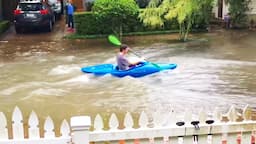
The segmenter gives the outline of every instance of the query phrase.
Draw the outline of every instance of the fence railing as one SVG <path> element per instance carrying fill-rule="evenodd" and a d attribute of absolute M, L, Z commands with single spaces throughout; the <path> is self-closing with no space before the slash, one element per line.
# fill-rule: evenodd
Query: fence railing
<path fill-rule="evenodd" d="M 144 112 L 142 112 L 136 121 L 129 112 L 127 112 L 122 123 L 117 118 L 116 114 L 112 114 L 108 121 L 108 124 L 104 123 L 103 119 L 99 114 L 95 117 L 92 124 L 90 116 L 75 116 L 70 119 L 70 127 L 66 119 L 62 122 L 60 130 L 61 136 L 56 138 L 54 131 L 54 126 L 51 118 L 49 116 L 44 123 L 44 133 L 40 138 L 40 132 L 38 127 L 39 123 L 36 113 L 32 111 L 28 120 L 28 137 L 24 139 L 24 127 L 22 114 L 18 107 L 15 108 L 12 117 L 12 125 L 9 133 L 7 127 L 7 121 L 4 114 L 0 112 L 0 144 L 65 144 L 69 143 L 80 144 L 89 144 L 90 142 L 99 143 L 105 143 L 105 142 L 122 144 L 127 143 L 142 144 L 146 143 L 177 144 L 255 144 L 255 136 L 254 132 L 256 128 L 256 121 L 252 120 L 252 109 L 247 105 L 240 113 L 233 105 L 227 113 L 223 114 L 216 109 L 213 113 L 206 113 L 202 110 L 197 114 L 193 114 L 187 110 L 183 115 L 174 111 L 162 112 L 156 112 L 150 116 Z M 8 134 L 12 132 L 12 138 Z"/>

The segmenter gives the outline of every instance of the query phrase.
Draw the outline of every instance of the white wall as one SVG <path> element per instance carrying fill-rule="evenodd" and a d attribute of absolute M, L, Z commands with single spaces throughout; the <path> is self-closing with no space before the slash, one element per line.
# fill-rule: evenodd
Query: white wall
<path fill-rule="evenodd" d="M 228 13 L 228 8 L 229 8 L 228 4 L 225 4 L 224 0 L 223 1 L 223 5 L 222 8 L 223 6 L 222 11 L 222 19 L 224 19 L 224 15 Z M 216 18 L 218 18 L 218 0 L 215 1 L 215 6 L 213 8 L 213 13 L 214 13 Z"/>
<path fill-rule="evenodd" d="M 218 9 L 217 0 L 216 0 L 214 4 L 213 11 L 212 11 L 214 14 L 216 19 L 218 16 Z"/>
<path fill-rule="evenodd" d="M 223 3 L 223 8 L 222 19 L 224 19 L 224 16 L 229 12 L 228 8 L 229 10 L 229 5 L 224 2 Z"/>
<path fill-rule="evenodd" d="M 250 12 L 248 13 L 252 14 L 256 14 L 256 0 L 251 0 L 250 8 L 251 8 Z"/>
<path fill-rule="evenodd" d="M 249 6 L 251 10 L 247 13 L 249 14 L 254 14 L 255 16 L 256 12 L 256 0 L 251 0 L 251 2 Z M 223 9 L 222 18 L 224 18 L 224 15 L 228 13 L 228 9 L 229 7 L 227 3 L 226 5 L 224 1 L 223 5 Z M 216 18 L 218 18 L 218 6 L 216 2 L 214 9 L 213 7 L 213 13 L 214 13 Z"/>

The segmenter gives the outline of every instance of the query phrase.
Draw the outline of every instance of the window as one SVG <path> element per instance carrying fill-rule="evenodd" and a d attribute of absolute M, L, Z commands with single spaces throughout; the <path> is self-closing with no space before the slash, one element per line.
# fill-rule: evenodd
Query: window
<path fill-rule="evenodd" d="M 40 3 L 20 3 L 18 9 L 22 10 L 23 11 L 38 11 L 44 9 L 43 5 Z"/>

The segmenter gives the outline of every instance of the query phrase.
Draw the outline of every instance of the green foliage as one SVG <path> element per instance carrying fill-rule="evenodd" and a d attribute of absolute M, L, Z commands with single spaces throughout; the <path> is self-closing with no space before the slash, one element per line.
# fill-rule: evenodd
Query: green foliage
<path fill-rule="evenodd" d="M 128 26 L 128 24 L 131 20 L 137 16 L 139 11 L 139 7 L 138 6 L 134 0 L 97 0 L 96 2 L 95 0 L 92 10 L 95 14 L 97 18 L 98 19 L 102 21 L 103 23 L 107 23 L 106 27 L 111 27 L 112 31 L 117 34 L 122 35 L 123 29 Z"/>
<path fill-rule="evenodd" d="M 78 13 L 75 13 L 74 18 L 77 31 L 78 34 L 84 34 L 88 35 L 95 34 L 100 34 L 109 33 L 111 32 L 111 28 L 109 27 L 104 27 L 104 25 L 102 25 L 100 20 L 97 19 L 95 14 L 91 12 L 82 12 Z"/>
<path fill-rule="evenodd" d="M 145 25 L 148 25 L 152 27 L 162 27 L 166 21 L 172 21 L 176 19 L 177 20 L 179 24 L 180 34 L 180 39 L 184 41 L 188 40 L 187 39 L 188 34 L 191 30 L 192 26 L 196 21 L 198 26 L 199 23 L 205 23 L 205 24 L 209 23 L 210 12 L 212 8 L 213 2 L 215 0 L 162 0 L 164 1 L 158 0 L 151 0 L 151 1 L 145 11 L 141 12 L 139 16 Z M 206 19 L 204 17 L 207 15 Z"/>
<path fill-rule="evenodd" d="M 77 38 L 81 37 L 85 38 L 91 38 L 104 36 L 108 35 L 112 33 L 112 29 L 109 25 L 113 24 L 112 23 L 111 21 L 107 21 L 103 22 L 103 20 L 99 19 L 96 17 L 95 13 L 91 12 L 76 12 L 74 16 L 74 17 L 76 28 L 77 35 L 71 37 L 75 37 Z M 161 27 L 157 27 L 153 28 L 148 26 L 145 26 L 139 19 L 137 13 L 137 15 L 129 19 L 127 19 L 127 25 L 123 27 L 123 31 L 126 36 L 128 34 L 139 35 L 159 33 L 170 33 L 175 32 L 179 29 L 179 25 L 176 19 L 174 19 L 171 21 L 165 21 Z M 144 8 L 139 11 L 144 12 Z"/>
<path fill-rule="evenodd" d="M 6 31 L 9 27 L 10 26 L 10 22 L 8 21 L 0 21 L 0 34 Z"/>
<path fill-rule="evenodd" d="M 229 9 L 229 10 L 231 17 L 231 23 L 232 27 L 237 28 L 241 27 L 245 27 L 246 26 L 248 21 L 248 17 L 246 13 L 246 12 L 251 9 L 249 9 L 249 5 L 251 1 L 252 0 L 226 0 L 227 4 L 228 2 L 230 6 Z"/>
<path fill-rule="evenodd" d="M 77 33 L 80 35 L 105 35 L 113 33 L 112 26 L 111 28 L 112 22 L 111 20 L 105 21 L 97 17 L 95 13 L 91 12 L 77 12 L 79 13 L 75 13 L 74 17 L 76 28 Z M 138 18 L 138 14 L 126 20 L 126 24 L 125 26 L 124 24 L 122 29 L 124 33 L 137 32 L 141 32 L 151 30 L 151 29 L 143 25 L 141 21 Z M 170 25 L 174 27 L 177 26 L 177 23 L 174 23 Z M 157 30 L 165 30 L 163 29 L 154 29 Z"/>
<path fill-rule="evenodd" d="M 161 27 L 164 25 L 164 20 L 162 15 L 165 13 L 165 10 L 160 7 L 157 6 L 160 5 L 160 1 L 158 0 L 151 0 L 149 4 L 145 10 L 140 12 L 139 17 L 145 25 L 152 27 L 152 28 Z"/>
<path fill-rule="evenodd" d="M 213 6 L 215 2 L 215 0 L 202 0 L 201 9 L 196 12 L 195 15 L 194 24 L 194 28 L 207 28 L 209 25 L 210 20 L 212 17 L 212 12 Z"/>

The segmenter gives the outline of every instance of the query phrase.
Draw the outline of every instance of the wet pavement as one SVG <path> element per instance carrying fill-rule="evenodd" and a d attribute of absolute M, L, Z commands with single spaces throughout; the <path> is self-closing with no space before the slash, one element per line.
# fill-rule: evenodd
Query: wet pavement
<path fill-rule="evenodd" d="M 20 34 L 16 34 L 13 24 L 9 30 L 2 35 L 0 37 L 0 50 L 1 60 L 5 60 L 12 59 L 15 57 L 14 53 L 24 53 L 32 51 L 34 53 L 40 52 L 47 53 L 57 51 L 62 51 L 64 47 L 57 43 L 63 43 L 61 42 L 66 41 L 62 38 L 66 35 L 70 34 L 65 26 L 65 24 L 63 18 L 62 19 L 55 22 L 54 28 L 52 32 L 46 32 L 45 30 L 41 29 L 40 28 L 31 30 L 27 30 Z"/>

